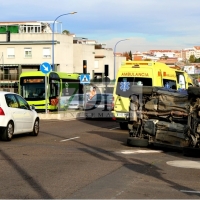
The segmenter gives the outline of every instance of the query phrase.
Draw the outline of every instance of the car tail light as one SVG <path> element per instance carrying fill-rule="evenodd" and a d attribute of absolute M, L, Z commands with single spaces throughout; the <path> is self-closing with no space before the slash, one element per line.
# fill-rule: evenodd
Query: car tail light
<path fill-rule="evenodd" d="M 5 115 L 5 114 L 2 108 L 0 106 L 0 115 Z"/>

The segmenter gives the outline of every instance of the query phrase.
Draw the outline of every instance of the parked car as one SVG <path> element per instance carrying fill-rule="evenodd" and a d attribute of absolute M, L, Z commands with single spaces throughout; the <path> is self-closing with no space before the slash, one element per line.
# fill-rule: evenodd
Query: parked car
<path fill-rule="evenodd" d="M 68 109 L 76 109 L 83 110 L 84 106 L 85 99 L 85 95 L 83 94 L 76 94 L 72 96 L 69 100 Z M 88 97 L 86 97 L 86 99 L 87 101 Z"/>
<path fill-rule="evenodd" d="M 30 106 L 24 98 L 19 95 L 15 93 L 10 92 L 6 92 L 0 91 L 0 135 L 1 139 L 8 141 L 11 141 L 13 135 L 18 134 L 25 133 L 29 133 L 34 136 L 37 136 L 39 132 L 39 118 L 37 113 L 35 110 L 34 106 Z"/>
<path fill-rule="evenodd" d="M 113 108 L 113 94 L 111 93 L 100 93 L 102 94 L 97 94 L 94 96 L 93 96 L 91 100 L 89 100 L 86 104 L 85 111 L 85 115 L 86 119 L 91 118 L 113 118 L 113 114 L 111 112 Z"/>

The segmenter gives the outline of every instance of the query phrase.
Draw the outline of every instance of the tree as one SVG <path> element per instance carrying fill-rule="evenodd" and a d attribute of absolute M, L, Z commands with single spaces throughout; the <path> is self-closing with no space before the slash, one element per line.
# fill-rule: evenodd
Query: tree
<path fill-rule="evenodd" d="M 194 55 L 190 55 L 189 61 L 191 62 L 189 63 L 194 63 L 196 59 Z"/>
<path fill-rule="evenodd" d="M 130 59 L 130 56 L 128 52 L 124 52 L 122 55 L 127 58 L 126 59 L 128 62 L 128 60 L 132 60 L 132 56 Z"/>
<path fill-rule="evenodd" d="M 195 62 L 198 63 L 200 63 L 200 58 L 196 58 Z"/>
<path fill-rule="evenodd" d="M 67 30 L 63 30 L 62 33 L 63 34 L 69 35 L 70 33 L 71 32 Z"/>

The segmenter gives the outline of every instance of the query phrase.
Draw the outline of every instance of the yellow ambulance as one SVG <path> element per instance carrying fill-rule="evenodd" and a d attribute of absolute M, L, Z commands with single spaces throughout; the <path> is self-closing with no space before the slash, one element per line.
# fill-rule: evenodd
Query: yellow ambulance
<path fill-rule="evenodd" d="M 113 111 L 114 118 L 120 125 L 120 129 L 127 129 L 128 119 L 127 117 L 129 112 L 129 98 L 131 94 L 131 88 L 133 85 L 148 86 L 152 86 L 165 87 L 178 90 L 179 88 L 186 89 L 193 85 L 192 80 L 186 72 L 172 68 L 163 63 L 152 61 L 124 61 L 118 71 L 116 80 L 113 92 Z"/>

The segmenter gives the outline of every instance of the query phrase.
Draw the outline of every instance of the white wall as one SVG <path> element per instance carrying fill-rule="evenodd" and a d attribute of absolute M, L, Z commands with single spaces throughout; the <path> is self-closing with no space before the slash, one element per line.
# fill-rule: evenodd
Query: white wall
<path fill-rule="evenodd" d="M 94 66 L 94 58 L 95 54 L 94 45 L 82 44 L 74 44 L 73 47 L 73 62 L 74 60 L 73 68 L 73 72 L 83 73 L 83 60 L 86 60 L 87 62 L 87 73 L 91 73 L 89 74 L 92 75 L 92 70 Z"/>
<path fill-rule="evenodd" d="M 106 64 L 109 65 L 109 75 L 110 79 L 113 79 L 114 69 L 114 55 L 112 49 L 95 49 L 94 44 L 73 44 L 73 36 L 69 36 L 65 34 L 54 33 L 54 40 L 58 42 L 54 46 L 54 64 L 57 64 L 58 66 L 57 70 L 60 71 L 70 73 L 75 73 L 73 72 L 82 73 L 83 71 L 83 60 L 87 60 L 87 72 L 92 76 L 92 69 L 97 73 L 104 73 L 104 67 Z M 52 34 L 48 33 L 21 33 L 19 34 L 11 34 L 11 41 L 6 43 L 6 34 L 0 34 L 0 58 L 3 53 L 3 60 L 4 64 L 13 65 L 39 65 L 44 62 L 52 63 Z M 118 70 L 121 65 L 121 62 L 127 59 L 124 57 L 120 57 L 116 56 L 116 75 Z M 7 58 L 7 47 L 14 47 L 15 57 L 13 58 Z M 32 58 L 25 58 L 24 53 L 24 48 L 32 48 Z M 43 48 L 45 47 L 50 48 L 50 58 L 43 58 Z M 1 59 L 0 64 L 3 64 Z M 97 66 L 97 68 L 94 67 Z"/>
<path fill-rule="evenodd" d="M 104 73 L 104 67 L 105 65 L 109 65 L 109 77 L 112 81 L 114 77 L 114 54 L 112 49 L 96 49 L 95 52 L 95 56 L 97 56 L 97 58 L 95 58 L 95 61 L 98 62 L 98 68 L 94 68 L 95 72 L 100 72 Z M 122 57 L 116 56 L 115 59 L 115 73 L 116 75 L 121 65 L 121 62 L 126 60 L 126 57 Z M 100 58 L 101 55 L 104 58 Z M 98 57 L 99 55 L 99 59 Z"/>
<path fill-rule="evenodd" d="M 23 34 L 19 34 L 11 34 L 11 40 L 10 42 L 5 42 L 5 36 L 5 34 L 0 34 L 0 41 L 4 42 L 6 43 L 2 44 L 0 44 L 0 57 L 3 53 L 4 64 L 8 64 L 35 65 L 39 65 L 44 62 L 48 62 L 48 63 L 52 64 L 52 34 L 46 33 L 35 33 L 31 34 L 27 33 Z M 58 40 L 58 44 L 54 44 L 54 64 L 59 64 L 58 71 L 68 72 L 68 69 L 72 70 L 73 64 L 73 38 L 74 37 L 63 34 L 54 34 L 54 40 Z M 13 58 L 8 58 L 7 55 L 7 48 L 9 47 L 13 47 L 15 52 L 15 57 Z M 24 48 L 31 48 L 32 50 L 32 57 L 30 58 L 25 58 L 24 53 Z M 43 48 L 46 47 L 50 48 L 50 57 L 48 58 L 44 58 L 43 55 Z"/>

